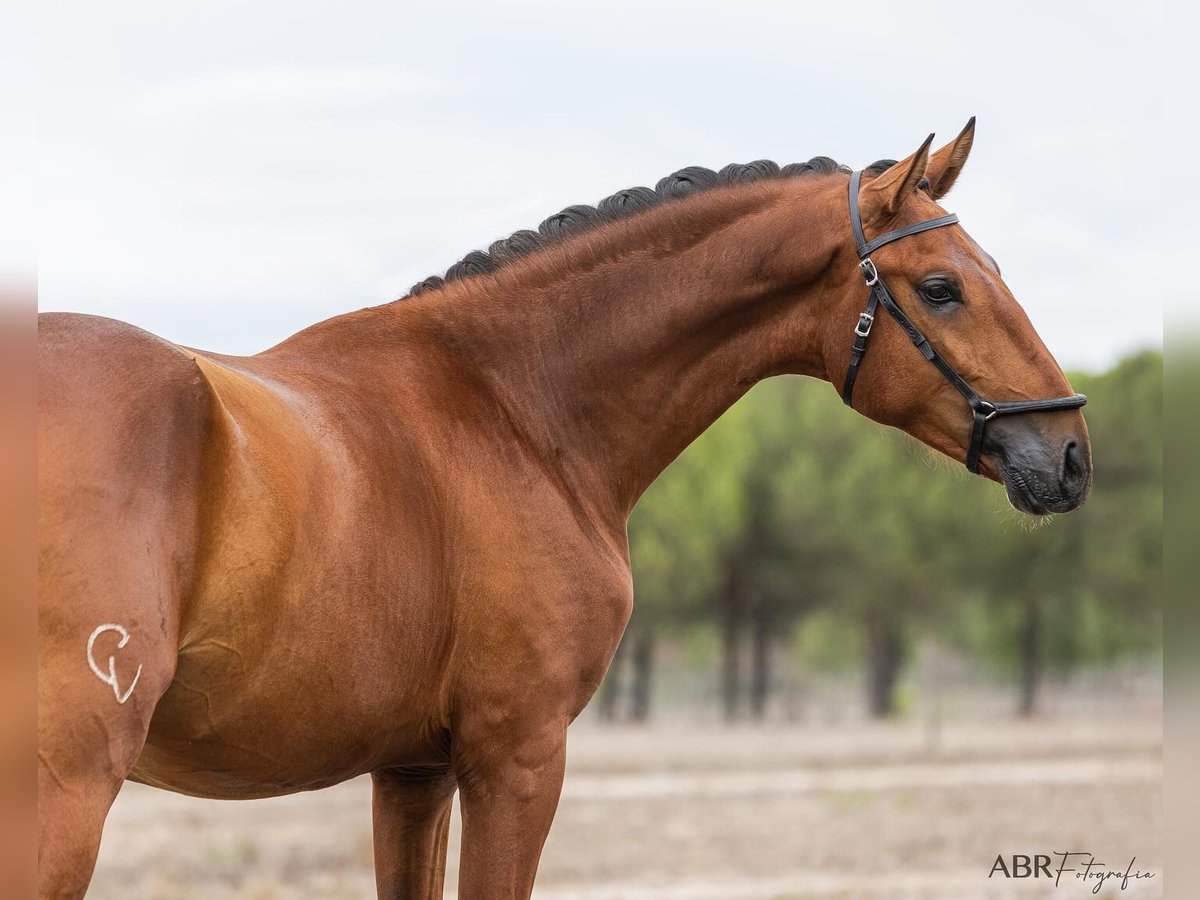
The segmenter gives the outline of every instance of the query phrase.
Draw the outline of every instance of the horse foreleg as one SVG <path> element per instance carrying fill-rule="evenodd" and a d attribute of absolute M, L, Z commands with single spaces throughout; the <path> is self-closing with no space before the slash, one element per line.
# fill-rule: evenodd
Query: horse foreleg
<path fill-rule="evenodd" d="M 375 872 L 378 896 L 382 900 L 442 900 L 450 817 L 455 784 L 448 767 L 440 770 L 391 769 L 373 773 L 373 831 Z"/>
<path fill-rule="evenodd" d="M 525 900 L 531 895 L 540 855 L 556 810 L 563 779 L 565 759 L 566 721 L 559 719 L 532 731 L 512 727 L 503 735 L 478 738 L 455 748 L 457 776 L 461 793 L 462 843 L 459 879 L 459 898 L 474 900 Z"/>

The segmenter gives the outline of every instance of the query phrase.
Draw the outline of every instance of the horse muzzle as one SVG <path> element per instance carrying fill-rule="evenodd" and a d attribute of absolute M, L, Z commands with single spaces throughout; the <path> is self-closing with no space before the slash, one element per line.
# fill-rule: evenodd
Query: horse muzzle
<path fill-rule="evenodd" d="M 1015 423 L 996 428 L 994 453 L 1009 501 L 1019 511 L 1038 516 L 1072 511 L 1082 505 L 1090 492 L 1093 476 L 1089 442 L 1086 433 L 1048 436 L 1034 428 Z"/>

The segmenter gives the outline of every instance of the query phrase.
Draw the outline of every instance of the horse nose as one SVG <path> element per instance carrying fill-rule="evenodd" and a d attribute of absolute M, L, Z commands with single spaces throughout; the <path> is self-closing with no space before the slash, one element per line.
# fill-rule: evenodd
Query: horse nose
<path fill-rule="evenodd" d="M 1089 455 L 1084 447 L 1076 439 L 1069 439 L 1064 443 L 1059 475 L 1063 496 L 1075 502 L 1079 502 L 1089 486 L 1091 478 L 1091 469 Z"/>

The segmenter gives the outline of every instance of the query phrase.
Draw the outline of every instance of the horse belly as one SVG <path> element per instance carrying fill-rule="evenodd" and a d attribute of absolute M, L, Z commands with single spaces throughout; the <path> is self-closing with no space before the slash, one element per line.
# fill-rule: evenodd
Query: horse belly
<path fill-rule="evenodd" d="M 220 624 L 182 646 L 174 680 L 157 707 L 144 751 L 133 773 L 136 780 L 188 794 L 231 799 L 270 796 L 328 786 L 387 765 L 441 763 L 447 758 L 437 713 L 442 655 L 435 642 L 417 640 L 416 635 L 430 636 L 429 628 L 402 626 L 392 616 L 364 613 L 361 602 L 337 615 L 320 613 L 323 604 L 309 605 L 307 615 L 256 616 L 253 623 L 215 617 Z"/>

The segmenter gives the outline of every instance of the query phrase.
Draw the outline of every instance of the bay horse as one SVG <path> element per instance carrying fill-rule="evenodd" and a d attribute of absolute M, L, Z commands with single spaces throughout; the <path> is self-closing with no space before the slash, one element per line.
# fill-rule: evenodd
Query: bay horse
<path fill-rule="evenodd" d="M 919 327 L 952 371 L 995 405 L 1031 400 L 1036 407 L 981 427 L 976 470 L 1005 486 L 1012 504 L 1032 514 L 1068 511 L 1083 502 L 1092 478 L 1087 430 L 1078 406 L 1036 405 L 1069 393 L 1069 384 L 984 251 L 958 226 L 908 229 L 945 214 L 938 203 L 956 181 L 973 143 L 974 123 L 932 155 L 929 138 L 908 159 L 869 166 L 847 204 L 850 171 L 823 157 L 782 168 L 764 161 L 721 170 L 685 169 L 650 188 L 626 189 L 594 208 L 574 207 L 466 259 L 401 300 L 317 323 L 263 353 L 244 358 L 190 350 L 107 318 L 52 313 L 39 318 L 39 890 L 42 897 L 80 897 L 88 887 L 106 814 L 124 779 L 200 797 L 242 799 L 318 789 L 370 772 L 377 895 L 392 898 L 441 898 L 452 795 L 461 793 L 460 898 L 528 898 L 563 780 L 567 729 L 594 693 L 621 638 L 633 601 L 625 521 L 641 493 L 686 446 L 761 378 L 792 372 L 843 384 L 863 323 L 865 265 L 849 218 L 871 234 L 905 229 L 905 238 L 875 249 L 871 262 L 910 322 L 876 322 L 869 355 L 855 366 L 854 409 L 966 463 L 978 412 L 907 331 Z"/>

